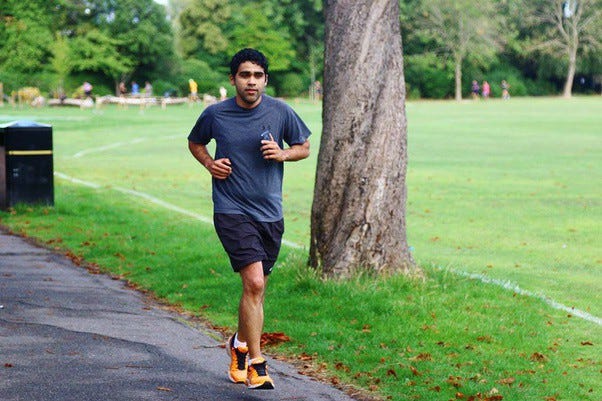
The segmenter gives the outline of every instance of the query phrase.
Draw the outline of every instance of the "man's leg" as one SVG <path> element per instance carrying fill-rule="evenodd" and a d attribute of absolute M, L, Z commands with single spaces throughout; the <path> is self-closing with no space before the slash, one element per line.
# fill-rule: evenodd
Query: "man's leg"
<path fill-rule="evenodd" d="M 242 294 L 239 305 L 238 340 L 242 342 L 247 342 L 249 353 L 249 357 L 251 360 L 262 356 L 260 346 L 261 335 L 263 330 L 264 316 L 263 309 L 265 290 L 267 283 L 267 276 L 264 275 L 262 262 L 255 262 L 239 270 L 242 281 Z"/>
<path fill-rule="evenodd" d="M 264 275 L 263 266 L 262 262 L 254 262 L 240 270 L 243 286 L 243 291 L 239 306 L 239 316 L 238 331 L 239 341 L 246 341 L 249 352 L 249 362 L 246 383 L 249 388 L 254 389 L 274 389 L 274 383 L 268 373 L 266 360 L 262 357 L 260 343 L 264 320 L 263 308 L 267 276 Z"/>

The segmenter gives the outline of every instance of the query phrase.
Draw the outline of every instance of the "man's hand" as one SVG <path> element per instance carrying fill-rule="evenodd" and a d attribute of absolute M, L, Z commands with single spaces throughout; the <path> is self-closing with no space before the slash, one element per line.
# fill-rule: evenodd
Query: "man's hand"
<path fill-rule="evenodd" d="M 273 160 L 278 162 L 291 161 L 295 161 L 303 159 L 309 156 L 309 141 L 307 141 L 303 144 L 296 144 L 285 150 L 281 149 L 277 142 L 274 140 L 272 135 L 270 134 L 270 140 L 262 140 L 261 151 L 265 160 Z"/>
<path fill-rule="evenodd" d="M 264 159 L 269 160 L 274 160 L 280 162 L 284 162 L 286 159 L 286 155 L 284 150 L 280 148 L 280 147 L 276 141 L 275 142 L 271 133 L 270 136 L 270 140 L 262 140 L 261 142 L 262 144 L 261 149 Z"/>
<path fill-rule="evenodd" d="M 212 177 L 222 180 L 227 178 L 232 173 L 231 163 L 228 158 L 223 158 L 215 160 L 209 154 L 205 145 L 189 141 L 189 149 L 193 156 L 208 170 Z"/>
<path fill-rule="evenodd" d="M 223 159 L 218 159 L 209 164 L 208 169 L 210 173 L 214 178 L 222 180 L 226 179 L 230 175 L 232 171 L 231 163 L 228 158 L 221 158 Z"/>

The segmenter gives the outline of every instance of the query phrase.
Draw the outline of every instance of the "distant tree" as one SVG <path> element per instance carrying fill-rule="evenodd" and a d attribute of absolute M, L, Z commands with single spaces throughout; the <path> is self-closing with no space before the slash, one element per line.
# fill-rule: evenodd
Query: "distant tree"
<path fill-rule="evenodd" d="M 134 62 L 130 74 L 136 74 L 145 78 L 160 77 L 164 74 L 169 73 L 168 69 L 174 54 L 174 40 L 172 28 L 167 19 L 165 8 L 152 0 L 113 0 L 97 2 L 98 8 L 97 23 L 99 28 L 105 32 L 112 38 L 118 41 L 117 49 L 122 58 Z"/>
<path fill-rule="evenodd" d="M 53 19 L 54 15 L 51 2 L 47 2 L 39 0 L 34 0 L 27 2 L 16 0 L 3 0 L 0 9 L 0 68 L 16 73 L 31 74 L 44 70 L 50 54 L 49 47 L 53 40 L 53 32 L 52 27 L 54 23 Z"/>
<path fill-rule="evenodd" d="M 73 63 L 71 57 L 70 47 L 68 38 L 59 33 L 55 33 L 55 41 L 50 46 L 50 50 L 52 54 L 50 61 L 50 65 L 56 74 L 56 89 L 60 92 L 65 89 L 65 81 L 73 69 Z"/>
<path fill-rule="evenodd" d="M 355 270 L 382 273 L 400 272 L 409 273 L 417 270 L 407 247 L 405 218 L 406 202 L 407 130 L 404 99 L 405 90 L 398 0 L 325 0 L 324 4 L 325 16 L 325 54 L 323 132 L 320 146 L 311 222 L 310 264 L 330 276 L 347 277 Z"/>
<path fill-rule="evenodd" d="M 195 57 L 201 59 L 205 59 L 205 55 L 215 56 L 217 54 L 225 51 L 228 47 L 228 39 L 226 34 L 223 29 L 224 25 L 228 22 L 231 16 L 231 6 L 227 0 L 191 0 L 185 8 L 180 12 L 179 17 L 180 35 L 178 41 L 178 45 L 182 55 L 185 58 Z"/>
<path fill-rule="evenodd" d="M 168 17 L 171 22 L 174 33 L 175 39 L 175 50 L 176 54 L 182 56 L 181 45 L 180 41 L 182 36 L 182 28 L 180 18 L 181 13 L 191 4 L 192 0 L 169 0 L 169 1 L 166 7 Z"/>
<path fill-rule="evenodd" d="M 168 16 L 175 26 L 177 26 L 180 14 L 185 9 L 189 6 L 192 0 L 169 0 L 167 6 L 167 10 Z"/>
<path fill-rule="evenodd" d="M 455 100 L 462 100 L 462 66 L 465 60 L 470 60 L 481 63 L 493 58 L 500 49 L 504 38 L 504 20 L 503 15 L 499 13 L 498 2 L 494 0 L 483 0 L 476 2 L 472 0 L 422 0 L 421 9 L 421 26 L 423 35 L 436 43 L 438 47 L 438 51 L 450 56 L 454 62 L 455 86 Z"/>
<path fill-rule="evenodd" d="M 323 56 L 324 18 L 321 0 L 265 0 L 262 9 L 274 27 L 280 27 L 278 31 L 285 30 L 296 56 L 291 62 L 291 66 L 295 73 L 309 73 L 312 82 L 323 72 Z"/>
<path fill-rule="evenodd" d="M 271 71 L 284 71 L 289 69 L 296 56 L 288 29 L 283 25 L 277 25 L 273 23 L 269 17 L 269 8 L 262 13 L 260 5 L 249 3 L 233 13 L 232 27 L 229 31 L 229 40 L 228 53 L 233 54 L 241 48 L 250 47 L 259 49 L 268 56 Z"/>
<path fill-rule="evenodd" d="M 577 69 L 579 57 L 590 52 L 599 52 L 602 48 L 602 0 L 541 0 L 531 1 L 525 0 L 525 9 L 529 11 L 532 44 L 529 49 L 540 51 L 551 56 L 554 60 L 564 60 L 566 67 L 566 76 L 563 93 L 563 97 L 571 97 L 574 78 Z"/>
<path fill-rule="evenodd" d="M 76 37 L 71 40 L 71 64 L 74 71 L 83 72 L 97 72 L 113 79 L 116 85 L 122 76 L 132 71 L 137 62 L 132 58 L 126 57 L 118 52 L 118 47 L 122 43 L 118 40 L 110 37 L 105 33 L 98 29 L 94 29 L 87 32 L 85 35 Z"/>

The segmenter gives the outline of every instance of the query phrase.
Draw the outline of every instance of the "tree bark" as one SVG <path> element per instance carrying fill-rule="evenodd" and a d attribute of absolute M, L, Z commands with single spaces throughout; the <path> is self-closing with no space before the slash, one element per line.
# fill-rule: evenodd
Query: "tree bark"
<path fill-rule="evenodd" d="M 461 101 L 462 99 L 462 58 L 458 57 L 456 57 L 455 62 L 455 100 L 457 101 Z"/>
<path fill-rule="evenodd" d="M 323 132 L 319 154 L 311 222 L 310 264 L 329 276 L 347 277 L 357 269 L 380 272 L 411 272 L 417 270 L 407 247 L 405 216 L 406 203 L 407 129 L 405 109 L 405 90 L 398 0 L 326 0 L 324 4 L 325 18 L 325 54 Z"/>
<path fill-rule="evenodd" d="M 576 68 L 576 57 L 577 59 L 576 53 L 577 53 L 576 49 L 571 49 L 569 56 L 569 62 L 567 74 L 563 92 L 563 98 L 572 98 L 572 90 L 573 84 Z"/>

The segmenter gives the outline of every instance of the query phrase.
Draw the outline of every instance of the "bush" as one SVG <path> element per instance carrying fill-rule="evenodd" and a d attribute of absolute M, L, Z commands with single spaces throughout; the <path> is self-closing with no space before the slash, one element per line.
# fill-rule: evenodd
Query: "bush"
<path fill-rule="evenodd" d="M 454 92 L 454 80 L 453 69 L 450 70 L 446 64 L 434 54 L 422 54 L 418 55 L 410 55 L 405 58 L 404 64 L 405 76 L 409 90 L 408 94 L 414 98 L 417 94 L 425 98 L 444 98 L 452 96 Z"/>
<path fill-rule="evenodd" d="M 153 85 L 153 92 L 154 96 L 164 96 L 167 94 L 172 97 L 180 96 L 178 89 L 178 85 L 172 82 L 164 80 L 156 80 L 150 83 Z M 186 95 L 187 93 L 183 94 Z"/>
<path fill-rule="evenodd" d="M 532 80 L 523 76 L 520 70 L 513 66 L 504 63 L 500 63 L 493 66 L 485 75 L 484 79 L 488 80 L 491 86 L 491 97 L 502 97 L 501 81 L 506 80 L 510 86 L 509 91 L 511 96 L 548 95 L 555 92 L 554 85 L 549 82 L 545 83 Z"/>
<path fill-rule="evenodd" d="M 195 59 L 188 59 L 183 61 L 181 73 L 180 73 L 177 78 L 179 93 L 187 95 L 189 92 L 188 80 L 191 78 L 197 82 L 199 95 L 206 93 L 214 95 L 214 96 L 219 94 L 219 88 L 224 79 L 221 73 L 214 71 L 206 62 Z"/>
<path fill-rule="evenodd" d="M 286 73 L 283 77 L 278 88 L 278 92 L 280 96 L 287 97 L 297 97 L 303 93 L 306 89 L 303 78 L 297 74 L 293 73 Z"/>
<path fill-rule="evenodd" d="M 533 96 L 543 96 L 554 95 L 558 93 L 556 86 L 552 83 L 548 81 L 538 80 L 539 81 L 529 80 L 525 80 L 525 86 L 527 90 L 527 94 Z"/>
<path fill-rule="evenodd" d="M 525 96 L 529 94 L 527 88 L 526 79 L 520 76 L 516 71 L 506 70 L 498 70 L 487 74 L 485 79 L 488 80 L 491 86 L 491 97 L 502 97 L 502 91 L 501 84 L 502 80 L 506 80 L 509 85 L 509 92 L 511 96 Z"/>
<path fill-rule="evenodd" d="M 89 82 L 93 85 L 92 96 L 94 97 L 98 97 L 106 95 L 114 95 L 115 93 L 114 82 L 110 81 L 102 81 L 100 76 L 90 73 L 78 73 L 68 77 L 65 81 L 64 86 L 64 92 L 70 97 L 83 97 L 83 91 L 82 86 L 85 81 Z M 51 92 L 56 92 L 56 82 L 51 89 Z"/>

